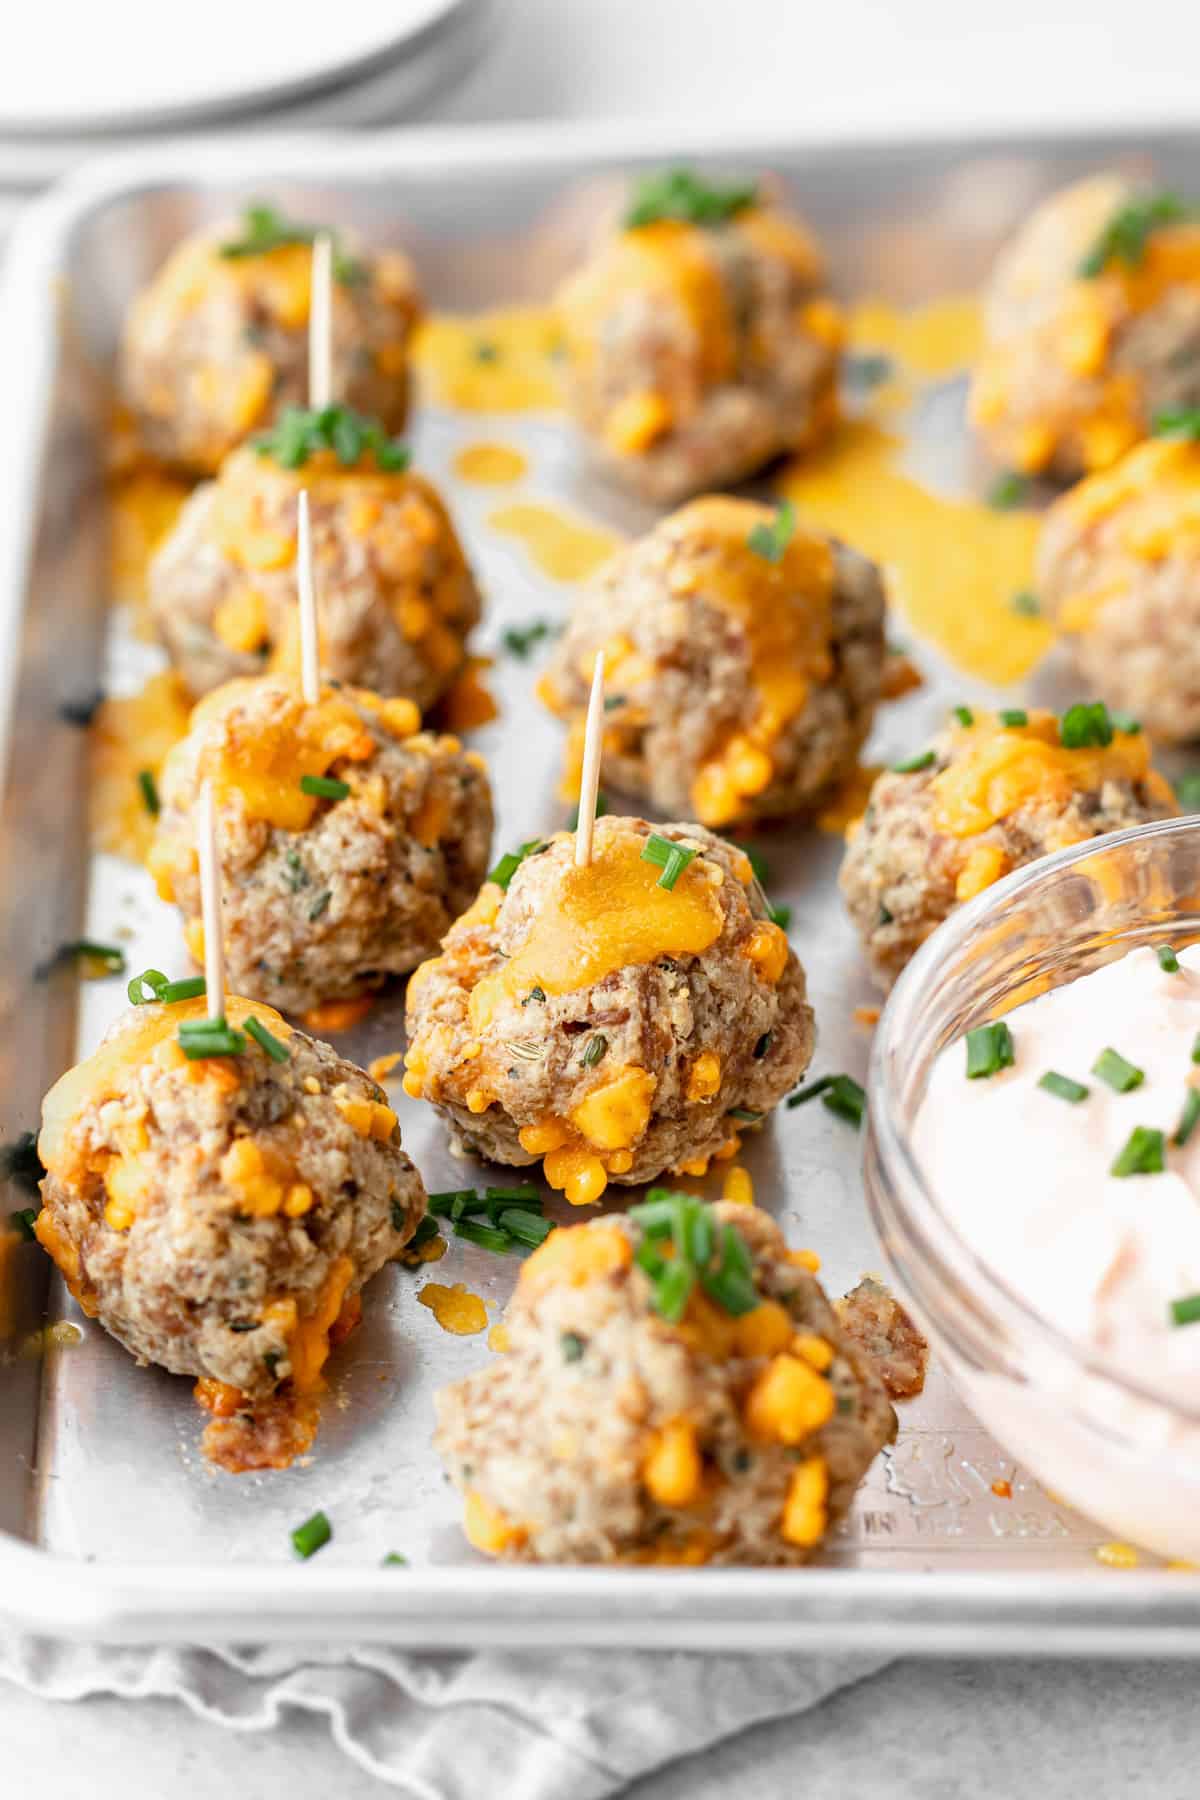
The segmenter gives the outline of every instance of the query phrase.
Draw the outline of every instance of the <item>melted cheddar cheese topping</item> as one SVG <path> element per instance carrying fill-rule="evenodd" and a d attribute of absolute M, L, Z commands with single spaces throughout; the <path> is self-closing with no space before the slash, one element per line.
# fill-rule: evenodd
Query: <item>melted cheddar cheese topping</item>
<path fill-rule="evenodd" d="M 1075 568 L 1082 559 L 1084 572 L 1076 587 L 1055 602 L 1059 621 L 1066 632 L 1084 632 L 1091 628 L 1106 605 L 1127 595 L 1146 566 L 1174 557 L 1200 559 L 1200 445 L 1190 440 L 1159 438 L 1141 444 L 1112 467 L 1083 481 L 1058 500 L 1048 516 L 1046 531 L 1051 540 L 1063 526 L 1071 536 L 1070 550 L 1082 553 L 1072 561 Z"/>
<path fill-rule="evenodd" d="M 1027 726 L 1005 729 L 994 715 L 976 714 L 972 727 L 955 729 L 953 760 L 930 781 L 934 830 L 959 838 L 975 837 L 1030 803 L 1063 808 L 1076 793 L 1097 790 L 1108 779 L 1129 782 L 1160 780 L 1151 769 L 1149 744 L 1145 734 L 1116 731 L 1109 746 L 1071 749 L 1060 744 L 1058 719 L 1050 712 L 1030 712 Z"/>

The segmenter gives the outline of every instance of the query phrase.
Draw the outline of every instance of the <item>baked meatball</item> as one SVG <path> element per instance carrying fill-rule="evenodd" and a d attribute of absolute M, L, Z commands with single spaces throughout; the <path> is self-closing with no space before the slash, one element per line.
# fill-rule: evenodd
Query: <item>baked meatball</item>
<path fill-rule="evenodd" d="M 229 997 L 226 1018 L 240 1036 L 240 1052 L 189 1060 L 180 1028 L 207 1016 L 202 998 L 134 1007 L 116 1022 L 95 1054 L 63 1076 L 45 1098 L 39 1148 L 46 1170 L 36 1231 L 80 1305 L 140 1360 L 226 1388 L 243 1404 L 267 1402 L 283 1387 L 299 1398 L 317 1389 L 331 1338 L 354 1320 L 359 1289 L 407 1243 L 425 1209 L 424 1185 L 401 1146 L 396 1117 L 379 1086 L 328 1046 L 292 1029 L 272 1008 Z M 266 1042 L 244 1030 L 252 1020 Z"/>
<path fill-rule="evenodd" d="M 809 815 L 853 767 L 879 698 L 885 652 L 883 587 L 876 566 L 851 550 L 797 523 L 792 513 L 725 496 L 692 501 L 613 558 L 581 596 L 538 689 L 546 704 L 571 723 L 571 761 L 579 766 L 594 657 L 605 651 L 607 699 L 602 781 L 673 816 L 694 816 L 713 828 L 761 818 Z"/>
<path fill-rule="evenodd" d="M 781 1100 L 809 1064 L 814 1036 L 803 971 L 782 930 L 767 918 L 767 905 L 745 854 L 695 824 L 652 826 L 639 819 L 605 817 L 597 821 L 591 865 L 575 866 L 573 834 L 563 833 L 503 860 L 471 908 L 444 939 L 442 954 L 421 966 L 409 981 L 406 1092 L 435 1104 L 461 1148 L 500 1163 L 523 1166 L 544 1157 L 544 1178 L 577 1205 L 597 1200 L 610 1180 L 637 1185 L 670 1170 L 703 1174 L 710 1159 L 736 1151 L 738 1120 L 757 1121 Z"/>
<path fill-rule="evenodd" d="M 1177 810 L 1170 784 L 1151 766 L 1151 743 L 1135 725 L 1117 724 L 1101 703 L 1075 706 L 1060 719 L 1045 711 L 996 714 L 957 709 L 958 721 L 936 736 L 929 748 L 877 778 L 864 815 L 852 829 L 839 881 L 876 980 L 889 987 L 913 953 L 959 902 L 970 899 L 1010 871 L 1058 849 L 1153 819 L 1173 816 Z"/>
<path fill-rule="evenodd" d="M 286 408 L 308 404 L 308 347 L 313 229 L 260 206 L 248 208 L 242 219 L 198 232 L 179 245 L 130 309 L 122 339 L 119 374 L 121 397 L 132 412 L 143 446 L 157 458 L 196 473 L 212 474 L 229 451 Z M 370 251 L 338 234 L 332 297 L 332 388 L 349 405 L 381 419 L 390 433 L 404 427 L 408 408 L 410 338 L 422 311 L 410 263 L 397 251 Z"/>
<path fill-rule="evenodd" d="M 360 994 L 432 955 L 444 933 L 476 893 L 488 865 L 493 806 L 484 760 L 451 737 L 422 732 L 411 700 L 383 700 L 363 690 L 324 688 L 318 706 L 307 706 L 297 686 L 279 677 L 231 682 L 196 706 L 188 734 L 169 754 L 160 784 L 161 813 L 148 863 L 162 897 L 180 905 L 189 947 L 199 963 L 204 951 L 194 812 L 201 784 L 213 778 L 225 948 L 231 982 L 241 991 L 295 1013 Z"/>
<path fill-rule="evenodd" d="M 1200 223 L 1171 195 L 1141 193 L 1118 175 L 1100 175 L 1065 189 L 1040 206 L 998 260 L 986 297 L 984 351 L 971 387 L 970 417 L 999 459 L 1016 470 L 1068 479 L 1108 466 L 1148 433 L 1156 413 L 1200 404 Z"/>
<path fill-rule="evenodd" d="M 267 443 L 237 451 L 224 463 L 216 481 L 197 488 L 150 566 L 148 581 L 152 618 L 174 664 L 195 697 L 234 677 L 277 669 L 298 673 L 300 660 L 296 558 L 298 493 L 308 490 L 324 674 L 385 694 L 408 696 L 425 712 L 450 687 L 466 666 L 466 636 L 480 616 L 480 597 L 447 510 L 432 484 L 414 472 L 389 466 L 394 446 L 368 447 L 363 434 L 371 424 L 339 409 L 329 415 L 289 414 Z M 351 435 L 339 451 L 331 447 L 305 449 L 297 462 L 293 446 L 334 438 L 338 421 L 348 421 Z"/>
<path fill-rule="evenodd" d="M 776 1223 L 759 1209 L 656 1192 L 644 1207 L 552 1233 L 525 1263 L 502 1327 L 504 1351 L 491 1365 L 439 1393 L 435 1443 L 465 1500 L 465 1533 L 478 1549 L 513 1561 L 796 1564 L 809 1560 L 850 1503 L 867 1467 L 895 1431 L 895 1416 L 869 1359 L 847 1338 L 806 1262 L 788 1252 Z"/>
<path fill-rule="evenodd" d="M 1179 742 L 1200 738 L 1200 442 L 1162 438 L 1139 445 L 1110 470 L 1089 478 L 1058 500 L 1045 516 L 1038 554 L 1037 583 L 1043 610 L 1059 625 L 1083 681 L 1112 705 L 1135 715 L 1159 740 Z"/>
<path fill-rule="evenodd" d="M 738 481 L 781 452 L 804 449 L 828 434 L 836 419 L 838 363 L 844 334 L 841 314 L 824 293 L 823 260 L 807 228 L 751 189 L 715 190 L 681 174 L 643 184 L 619 227 L 560 291 L 558 305 L 565 335 L 569 403 L 604 467 L 648 501 L 670 505 L 699 490 Z"/>

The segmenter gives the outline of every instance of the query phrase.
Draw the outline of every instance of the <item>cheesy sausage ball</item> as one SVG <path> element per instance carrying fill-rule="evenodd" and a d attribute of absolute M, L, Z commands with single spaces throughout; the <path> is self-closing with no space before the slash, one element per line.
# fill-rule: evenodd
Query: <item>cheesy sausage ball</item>
<path fill-rule="evenodd" d="M 715 1205 L 655 1190 L 646 1206 L 552 1233 L 525 1263 L 502 1327 L 503 1352 L 487 1367 L 439 1393 L 436 1445 L 465 1500 L 465 1531 L 477 1549 L 515 1562 L 798 1564 L 809 1560 L 849 1505 L 868 1466 L 895 1431 L 895 1416 L 870 1360 L 845 1336 L 803 1253 L 790 1254 L 774 1221 L 753 1206 Z"/>
<path fill-rule="evenodd" d="M 694 816 L 709 826 L 810 813 L 853 767 L 879 698 L 885 650 L 883 589 L 877 567 L 850 549 L 798 524 L 791 511 L 726 497 L 709 497 L 690 503 L 613 558 L 581 595 L 538 689 L 548 706 L 572 725 L 571 759 L 579 764 L 594 657 L 604 651 L 607 695 L 602 766 L 604 783 L 676 816 Z"/>
<path fill-rule="evenodd" d="M 1157 413 L 1200 404 L 1200 223 L 1172 195 L 1142 193 L 1116 175 L 1102 175 L 1069 187 L 1040 206 L 999 259 L 986 297 L 985 348 L 971 387 L 971 417 L 997 458 L 1018 471 L 1067 479 L 1106 467 L 1147 434 Z"/>
<path fill-rule="evenodd" d="M 836 380 L 844 330 L 840 314 L 824 294 L 823 260 L 807 228 L 749 188 L 716 190 L 683 173 L 642 183 L 620 227 L 564 286 L 557 299 L 566 342 L 569 402 L 606 469 L 647 500 L 669 505 L 701 489 L 735 482 L 782 452 L 800 450 L 828 434 L 836 418 Z"/>
<path fill-rule="evenodd" d="M 1165 743 L 1200 738 L 1200 442 L 1160 437 L 1136 448 L 1110 470 L 1087 479 L 1056 502 L 1045 516 L 1038 554 L 1037 583 L 1043 609 L 1058 624 L 1084 682 L 1110 704 L 1133 714 Z"/>
<path fill-rule="evenodd" d="M 378 426 L 340 408 L 325 414 L 289 413 L 266 441 L 237 451 L 223 464 L 217 481 L 198 487 L 149 568 L 149 596 L 155 624 L 173 662 L 195 697 L 236 676 L 300 668 L 296 566 L 298 493 L 308 490 L 323 672 L 330 677 L 389 695 L 407 695 L 425 712 L 453 683 L 466 666 L 466 636 L 480 616 L 480 597 L 448 512 L 432 484 L 407 468 L 407 454 L 381 437 Z"/>
<path fill-rule="evenodd" d="M 228 452 L 287 408 L 307 405 L 313 227 L 294 223 L 268 207 L 249 207 L 241 220 L 201 231 L 181 243 L 130 309 L 121 344 L 119 385 L 145 448 L 156 457 L 199 474 L 213 474 Z M 381 419 L 390 433 L 404 427 L 408 408 L 410 340 L 422 310 L 410 264 L 402 254 L 347 245 L 339 232 L 332 293 L 332 388 L 349 405 Z"/>
<path fill-rule="evenodd" d="M 334 1337 L 354 1321 L 359 1290 L 409 1239 L 425 1209 L 424 1185 L 401 1146 L 396 1117 L 379 1086 L 328 1046 L 291 1029 L 273 1009 L 230 997 L 225 1015 L 235 1034 L 235 1053 L 189 1058 L 187 1037 L 209 1010 L 205 998 L 135 1007 L 116 1021 L 96 1053 L 63 1076 L 45 1098 L 39 1148 L 46 1170 L 36 1231 L 80 1305 L 138 1359 L 227 1388 L 242 1406 L 269 1400 L 284 1385 L 297 1398 L 314 1392 Z M 269 1464 L 279 1444 L 260 1446 L 260 1464 Z"/>
<path fill-rule="evenodd" d="M 805 1070 L 814 1044 L 803 971 L 783 932 L 766 917 L 767 905 L 745 855 L 694 824 L 652 827 L 642 820 L 606 817 L 597 821 L 591 865 L 575 867 L 573 834 L 564 833 L 503 860 L 471 908 L 446 936 L 441 954 L 417 970 L 408 985 L 407 1093 L 435 1104 L 459 1147 L 496 1162 L 525 1166 L 543 1157 L 545 1179 L 577 1205 L 597 1200 L 609 1182 L 641 1184 L 668 1170 L 702 1174 L 711 1158 L 734 1153 L 739 1119 L 754 1122 L 775 1106 Z"/>
<path fill-rule="evenodd" d="M 453 738 L 422 732 L 411 700 L 383 700 L 363 690 L 323 688 L 319 705 L 307 706 L 297 686 L 278 677 L 232 682 L 196 706 L 188 734 L 169 754 L 161 780 L 161 810 L 148 863 L 163 898 L 180 905 L 189 946 L 199 963 L 204 951 L 195 826 L 196 799 L 206 777 L 214 783 L 224 938 L 230 978 L 241 991 L 295 1013 L 360 994 L 430 955 L 449 926 L 475 895 L 488 864 L 493 806 L 484 761 Z"/>
<path fill-rule="evenodd" d="M 1059 720 L 1049 712 L 982 713 L 958 708 L 956 722 L 934 738 L 929 748 L 877 778 L 865 814 L 852 830 L 840 877 L 842 892 L 876 979 L 885 988 L 957 903 L 970 899 L 1010 871 L 1058 849 L 1156 818 L 1172 817 L 1177 810 L 1169 783 L 1151 767 L 1151 746 L 1143 732 L 1118 726 L 1100 703 L 1074 706 Z"/>

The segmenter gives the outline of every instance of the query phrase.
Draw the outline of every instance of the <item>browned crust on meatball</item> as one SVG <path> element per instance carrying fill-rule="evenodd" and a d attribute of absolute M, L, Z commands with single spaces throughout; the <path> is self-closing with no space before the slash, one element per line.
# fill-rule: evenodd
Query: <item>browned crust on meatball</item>
<path fill-rule="evenodd" d="M 858 1346 L 873 1364 L 891 1400 L 913 1398 L 923 1390 L 929 1354 L 928 1343 L 903 1306 L 879 1279 L 866 1275 L 853 1290 L 833 1304 L 846 1338 Z"/>

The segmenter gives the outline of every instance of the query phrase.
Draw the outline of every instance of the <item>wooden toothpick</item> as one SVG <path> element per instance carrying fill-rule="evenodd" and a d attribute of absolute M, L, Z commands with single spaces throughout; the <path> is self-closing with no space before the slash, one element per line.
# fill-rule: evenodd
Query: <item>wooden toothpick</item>
<path fill-rule="evenodd" d="M 205 950 L 206 995 L 210 1021 L 223 1021 L 225 1016 L 225 971 L 214 797 L 211 779 L 204 779 L 197 803 L 196 832 L 200 871 L 202 915 Z"/>
<path fill-rule="evenodd" d="M 298 495 L 297 576 L 301 653 L 302 693 L 306 705 L 315 706 L 320 702 L 319 636 L 311 535 L 309 496 L 305 489 Z"/>
<path fill-rule="evenodd" d="M 604 704 L 604 654 L 602 650 L 596 658 L 585 728 L 578 821 L 575 837 L 575 863 L 578 868 L 590 864 L 599 785 Z"/>
<path fill-rule="evenodd" d="M 333 243 L 329 232 L 319 232 L 313 242 L 309 323 L 309 403 L 312 410 L 320 411 L 333 404 L 332 353 L 332 281 Z"/>

